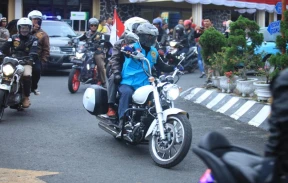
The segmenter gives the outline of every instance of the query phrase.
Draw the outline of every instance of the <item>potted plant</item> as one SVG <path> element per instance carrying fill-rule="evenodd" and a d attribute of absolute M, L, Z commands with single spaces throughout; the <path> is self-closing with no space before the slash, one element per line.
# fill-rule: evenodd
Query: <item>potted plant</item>
<path fill-rule="evenodd" d="M 214 60 L 222 57 L 221 55 L 217 55 L 217 53 L 222 51 L 222 47 L 228 46 L 227 45 L 227 40 L 223 34 L 214 28 L 213 27 L 206 29 L 199 39 L 199 43 L 202 49 L 201 53 L 202 55 L 203 60 L 205 64 L 205 70 L 208 70 L 208 74 L 207 76 L 209 81 L 212 71 L 212 69 L 213 65 L 217 64 Z"/>
<path fill-rule="evenodd" d="M 261 81 L 254 82 L 255 89 L 255 93 L 257 96 L 257 100 L 260 101 L 266 101 L 271 97 L 271 93 L 269 88 L 270 84 L 271 76 L 272 74 L 270 69 L 270 65 L 267 61 L 266 63 L 262 64 L 262 66 L 258 68 L 258 72 L 257 75 L 260 76 L 265 77 L 265 80 L 261 80 Z"/>
<path fill-rule="evenodd" d="M 259 54 L 255 55 L 254 52 L 255 48 L 262 45 L 263 39 L 263 35 L 259 32 L 260 28 L 258 24 L 254 21 L 248 19 L 244 17 L 240 16 L 235 22 L 230 24 L 230 34 L 228 39 L 228 43 L 229 47 L 226 48 L 227 56 L 229 58 L 235 58 L 237 62 L 236 62 L 235 66 L 241 79 L 237 80 L 237 89 L 244 97 L 248 94 L 253 93 L 254 89 L 253 82 L 258 79 L 254 78 L 247 78 L 247 71 L 254 68 L 255 69 L 257 65 L 261 62 L 261 55 Z"/>
<path fill-rule="evenodd" d="M 210 57 L 208 57 L 208 60 L 211 64 L 212 80 L 213 85 L 218 88 L 220 88 L 220 76 L 223 76 L 224 72 L 223 71 L 223 67 L 225 56 L 224 50 L 220 52 L 215 53 Z"/>

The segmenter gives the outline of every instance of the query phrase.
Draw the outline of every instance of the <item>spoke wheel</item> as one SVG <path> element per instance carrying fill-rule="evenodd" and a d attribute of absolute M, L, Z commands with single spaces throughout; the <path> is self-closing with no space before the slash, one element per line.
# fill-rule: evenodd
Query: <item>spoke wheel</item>
<path fill-rule="evenodd" d="M 68 82 L 68 88 L 71 93 L 76 93 L 78 90 L 80 86 L 80 79 L 79 81 L 80 71 L 77 69 L 72 69 L 69 75 Z"/>
<path fill-rule="evenodd" d="M 149 148 L 150 154 L 152 158 L 157 165 L 161 167 L 168 168 L 175 166 L 181 162 L 187 154 L 190 148 L 192 139 L 192 131 L 190 122 L 186 116 L 187 115 L 179 114 L 177 115 L 169 116 L 166 123 L 164 124 L 165 132 L 166 139 L 162 140 L 159 133 L 151 137 L 149 144 Z"/>

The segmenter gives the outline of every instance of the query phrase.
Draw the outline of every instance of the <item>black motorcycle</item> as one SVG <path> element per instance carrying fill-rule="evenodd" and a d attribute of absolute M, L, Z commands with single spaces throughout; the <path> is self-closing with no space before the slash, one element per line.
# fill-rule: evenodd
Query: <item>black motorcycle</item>
<path fill-rule="evenodd" d="M 23 109 L 22 100 L 23 102 L 23 89 L 22 78 L 24 71 L 24 65 L 32 65 L 33 61 L 29 60 L 30 56 L 25 56 L 27 57 L 16 58 L 8 57 L 4 57 L 3 61 L 0 68 L 0 120 L 1 120 L 4 113 L 4 109 L 8 107 L 9 106 L 13 109 L 17 109 L 18 111 L 22 111 Z"/>
<path fill-rule="evenodd" d="M 184 71 L 186 71 L 190 73 L 194 72 L 197 68 L 198 70 L 198 54 L 197 47 L 195 46 L 191 47 L 190 47 L 188 52 L 181 55 L 185 57 L 185 58 L 181 65 L 184 69 Z M 165 57 L 168 61 L 168 64 L 175 65 L 177 65 L 180 61 L 181 50 L 183 49 L 182 41 L 170 41 L 169 44 L 171 46 L 167 47 L 166 46 L 167 51 L 165 55 Z"/>
<path fill-rule="evenodd" d="M 197 146 L 193 147 L 193 152 L 206 164 L 209 169 L 204 173 L 199 182 L 200 183 L 263 183 L 267 182 L 272 183 L 288 183 L 287 177 L 277 177 L 278 175 L 273 171 L 275 167 L 275 162 L 273 158 L 265 158 L 256 153 L 249 149 L 231 144 L 224 136 L 217 132 L 210 132 L 203 137 L 200 142 Z"/>
<path fill-rule="evenodd" d="M 75 56 L 71 57 L 70 62 L 74 63 L 73 64 L 73 65 L 68 78 L 68 88 L 71 93 L 76 93 L 80 87 L 80 83 L 87 84 L 96 84 L 98 81 L 98 77 L 97 66 L 94 60 L 95 47 L 93 42 L 92 41 L 88 41 L 84 44 L 79 42 L 79 38 L 73 38 L 71 43 L 76 50 Z"/>

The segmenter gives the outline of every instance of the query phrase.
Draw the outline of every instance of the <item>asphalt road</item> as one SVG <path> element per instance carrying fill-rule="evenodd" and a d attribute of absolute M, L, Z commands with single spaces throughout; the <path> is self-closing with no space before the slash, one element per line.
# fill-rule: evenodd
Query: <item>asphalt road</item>
<path fill-rule="evenodd" d="M 182 163 L 171 169 L 164 169 L 156 166 L 150 157 L 147 145 L 132 146 L 117 141 L 111 136 L 99 128 L 95 117 L 86 112 L 82 105 L 82 96 L 87 86 L 82 86 L 76 94 L 70 94 L 67 87 L 68 71 L 64 71 L 42 77 L 39 88 L 41 92 L 40 96 L 31 96 L 31 107 L 23 112 L 19 112 L 9 109 L 5 110 L 3 120 L 0 124 L 0 183 L 24 182 L 31 183 L 45 182 L 52 183 L 118 183 L 192 183 L 196 183 L 206 168 L 199 158 L 194 155 L 191 148 L 189 153 Z M 205 133 L 216 130 L 224 134 L 232 143 L 249 147 L 257 152 L 262 153 L 268 133 L 255 127 L 235 121 L 226 116 L 209 110 L 201 106 L 179 98 L 175 105 L 189 112 L 193 131 L 192 145 L 196 145 Z M 178 83 L 185 90 L 192 86 L 201 86 L 205 79 L 199 79 L 199 73 L 184 75 Z"/>

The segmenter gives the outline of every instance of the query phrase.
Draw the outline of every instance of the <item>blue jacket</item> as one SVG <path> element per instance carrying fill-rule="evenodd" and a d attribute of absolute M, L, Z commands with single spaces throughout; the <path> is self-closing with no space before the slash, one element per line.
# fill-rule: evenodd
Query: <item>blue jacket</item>
<path fill-rule="evenodd" d="M 142 61 L 136 60 L 132 58 L 129 58 L 125 56 L 125 60 L 123 65 L 122 74 L 122 80 L 121 84 L 125 84 L 133 87 L 135 90 L 141 87 L 149 84 L 148 77 L 144 71 L 142 67 Z M 150 62 L 150 63 L 151 69 L 155 63 L 156 64 L 158 56 L 158 53 L 156 48 L 151 46 L 151 48 L 146 57 Z M 140 44 L 136 43 L 133 45 L 136 51 L 141 49 Z M 144 67 L 148 72 L 148 67 L 145 61 L 144 62 Z M 146 55 L 146 51 L 143 49 L 140 51 L 145 55 Z"/>

